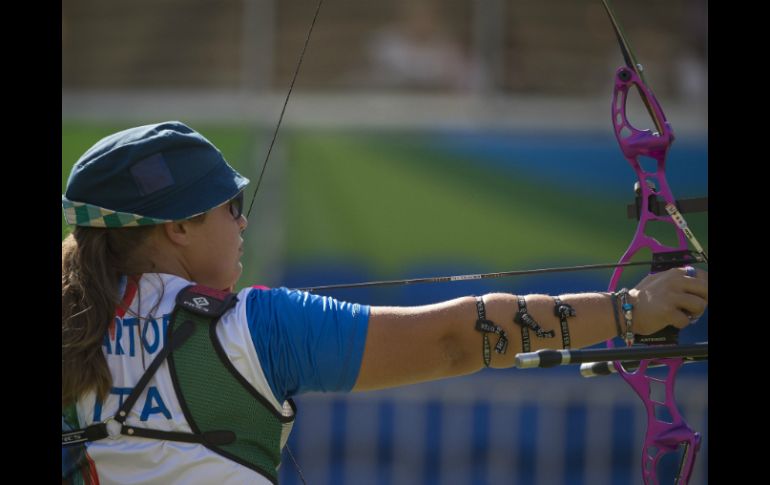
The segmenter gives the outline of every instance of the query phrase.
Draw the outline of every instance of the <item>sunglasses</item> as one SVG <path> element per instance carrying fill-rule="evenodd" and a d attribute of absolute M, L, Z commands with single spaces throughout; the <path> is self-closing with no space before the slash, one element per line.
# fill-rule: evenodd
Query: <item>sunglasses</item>
<path fill-rule="evenodd" d="M 230 213 L 234 219 L 239 220 L 243 213 L 243 208 L 244 192 L 242 191 L 228 202 L 228 208 Z"/>

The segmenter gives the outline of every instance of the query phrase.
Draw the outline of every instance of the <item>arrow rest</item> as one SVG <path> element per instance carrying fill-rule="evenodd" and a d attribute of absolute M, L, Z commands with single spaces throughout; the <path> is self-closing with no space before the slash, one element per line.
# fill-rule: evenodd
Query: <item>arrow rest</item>
<path fill-rule="evenodd" d="M 653 254 L 652 257 L 651 273 L 659 273 L 673 268 L 696 264 L 702 262 L 694 252 L 690 250 L 679 250 L 677 251 L 661 252 Z"/>

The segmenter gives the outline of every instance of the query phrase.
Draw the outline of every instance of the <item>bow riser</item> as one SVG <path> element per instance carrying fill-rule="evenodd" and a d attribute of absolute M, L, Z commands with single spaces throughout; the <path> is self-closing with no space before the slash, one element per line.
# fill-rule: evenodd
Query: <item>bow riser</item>
<path fill-rule="evenodd" d="M 673 132 L 658 102 L 636 73 L 626 67 L 621 67 L 616 71 L 612 108 L 613 129 L 623 154 L 637 175 L 642 204 L 639 222 L 631 244 L 620 260 L 621 263 L 629 262 L 640 249 L 649 248 L 653 254 L 688 251 L 687 238 L 669 216 L 657 216 L 650 209 L 650 203 L 656 196 L 670 203 L 676 203 L 665 176 L 665 160 L 670 146 L 674 139 Z M 632 126 L 627 117 L 627 109 L 628 95 L 632 87 L 637 88 L 652 116 L 660 120 L 663 131 L 658 133 L 647 130 L 640 130 Z M 678 238 L 678 244 L 674 247 L 664 245 L 646 233 L 647 226 L 650 221 L 657 221 L 671 225 Z M 638 159 L 643 156 L 656 160 L 656 172 L 646 172 Z M 613 273 L 609 291 L 615 291 L 624 268 L 619 266 Z M 650 186 L 649 181 L 655 186 Z"/>

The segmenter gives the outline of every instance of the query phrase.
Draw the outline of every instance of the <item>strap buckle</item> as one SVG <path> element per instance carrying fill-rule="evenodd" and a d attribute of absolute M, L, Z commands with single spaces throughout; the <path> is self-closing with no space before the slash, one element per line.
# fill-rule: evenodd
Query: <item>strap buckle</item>
<path fill-rule="evenodd" d="M 115 419 L 115 415 L 109 417 L 102 421 L 102 423 L 109 439 L 116 440 L 121 436 L 122 432 L 123 424 Z"/>

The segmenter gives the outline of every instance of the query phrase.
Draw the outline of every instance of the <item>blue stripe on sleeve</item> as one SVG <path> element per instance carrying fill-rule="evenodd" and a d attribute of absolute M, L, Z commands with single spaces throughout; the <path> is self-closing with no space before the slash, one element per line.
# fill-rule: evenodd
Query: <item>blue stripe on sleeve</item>
<path fill-rule="evenodd" d="M 333 298 L 282 288 L 268 290 L 254 289 L 248 293 L 246 301 L 246 313 L 250 334 L 263 370 L 272 391 L 279 402 L 298 394 L 313 391 L 351 391 L 357 379 L 366 339 L 370 306 L 337 301 Z"/>

